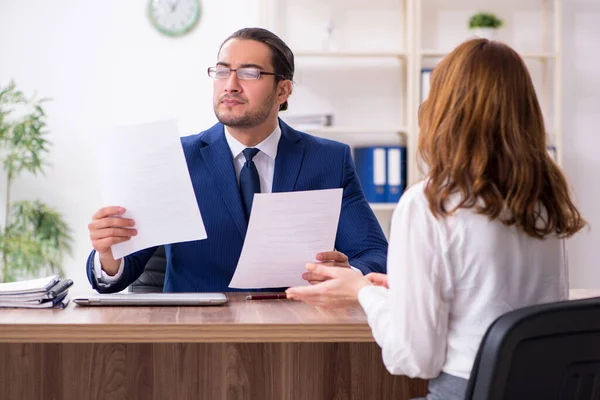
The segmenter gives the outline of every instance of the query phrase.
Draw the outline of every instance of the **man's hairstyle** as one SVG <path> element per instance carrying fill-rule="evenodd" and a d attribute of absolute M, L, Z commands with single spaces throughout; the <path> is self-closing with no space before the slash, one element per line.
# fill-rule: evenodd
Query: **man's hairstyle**
<path fill-rule="evenodd" d="M 584 227 L 586 223 L 572 202 L 565 177 L 546 150 L 546 132 L 541 111 L 531 78 L 521 57 L 507 45 L 485 39 L 472 39 L 460 45 L 438 64 L 431 73 L 430 92 L 419 111 L 420 134 L 418 148 L 419 155 L 429 168 L 425 192 L 431 212 L 437 217 L 448 215 L 460 208 L 473 208 L 477 213 L 502 220 L 505 225 L 515 225 L 529 236 L 542 239 L 548 235 L 556 234 L 560 237 L 569 237 Z M 447 201 L 455 192 L 461 196 L 458 205 L 449 210 Z"/>
<path fill-rule="evenodd" d="M 288 80 L 293 81 L 294 69 L 294 56 L 291 50 L 283 40 L 273 33 L 265 29 L 253 27 L 251 28 L 244 28 L 235 32 L 222 42 L 219 51 L 226 42 L 232 39 L 252 40 L 266 44 L 271 49 L 271 60 L 274 67 L 275 79 L 275 84 L 282 80 Z M 288 102 L 286 101 L 278 107 L 281 112 L 288 109 Z"/>

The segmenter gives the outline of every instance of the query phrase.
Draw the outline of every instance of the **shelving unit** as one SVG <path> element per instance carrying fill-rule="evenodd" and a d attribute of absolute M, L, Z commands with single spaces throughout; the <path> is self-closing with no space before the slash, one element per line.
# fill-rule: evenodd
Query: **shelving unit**
<path fill-rule="evenodd" d="M 359 52 L 337 51 L 301 51 L 295 53 L 295 57 L 306 57 L 345 58 L 374 58 L 379 59 L 383 58 L 398 59 L 406 58 L 407 54 L 402 52 Z"/>
<path fill-rule="evenodd" d="M 407 127 L 389 128 L 375 128 L 373 129 L 365 127 L 364 128 L 351 126 L 347 127 L 341 126 L 325 126 L 323 127 L 313 128 L 309 129 L 311 134 L 350 134 L 348 135 L 357 134 L 386 134 L 407 133 L 408 131 Z"/>
<path fill-rule="evenodd" d="M 555 59 L 557 56 L 557 54 L 552 52 L 540 52 L 538 53 L 520 53 L 521 57 L 525 59 L 541 59 L 539 60 L 548 59 Z M 421 57 L 436 58 L 442 58 L 446 56 L 450 51 L 445 51 L 433 49 L 422 49 L 420 52 Z"/>
<path fill-rule="evenodd" d="M 407 146 L 407 175 L 408 185 L 418 182 L 422 177 L 418 169 L 416 153 L 419 131 L 417 114 L 421 101 L 421 72 L 423 68 L 433 66 L 451 50 L 449 43 L 427 42 L 431 47 L 423 46 L 424 34 L 431 38 L 431 32 L 424 28 L 424 9 L 431 13 L 434 6 L 439 14 L 441 8 L 473 12 L 484 9 L 491 12 L 508 6 L 514 13 L 525 8 L 541 14 L 540 46 L 520 53 L 525 61 L 540 69 L 538 93 L 552 145 L 556 148 L 557 163 L 562 164 L 562 153 L 561 62 L 561 21 L 562 9 L 561 0 L 508 0 L 500 4 L 490 0 L 482 6 L 481 1 L 467 0 L 458 0 L 451 3 L 440 0 L 382 0 L 377 4 L 377 0 L 335 0 L 295 3 L 291 6 L 285 4 L 294 0 L 262 0 L 261 25 L 274 31 L 290 44 L 296 58 L 297 70 L 300 75 L 309 68 L 333 71 L 355 70 L 373 71 L 377 68 L 397 68 L 397 81 L 401 87 L 394 93 L 399 102 L 398 112 L 401 116 L 401 123 L 381 123 L 371 128 L 369 111 L 365 111 L 365 120 L 361 123 L 350 123 L 334 121 L 335 125 L 305 130 L 309 133 L 348 143 L 352 146 L 357 139 L 377 145 L 387 142 L 402 143 Z M 321 50 L 308 29 L 306 38 L 301 34 L 299 43 L 289 42 L 286 36 L 287 23 L 279 13 L 281 6 L 290 15 L 287 7 L 295 7 L 294 19 L 315 17 L 318 13 L 311 10 L 304 12 L 300 8 L 318 7 L 325 3 L 331 15 L 335 15 L 336 5 L 338 13 L 347 13 L 352 6 L 369 11 L 383 2 L 386 7 L 396 7 L 389 13 L 397 13 L 398 31 L 381 40 L 381 27 L 374 27 L 373 23 L 361 25 L 360 35 L 367 36 L 365 25 L 377 30 L 372 46 L 365 46 L 364 41 L 353 48 L 350 40 L 341 48 L 330 50 Z M 385 230 L 396 204 L 374 203 L 372 207 Z M 349 82 L 347 91 L 335 96 L 363 96 L 368 83 L 360 82 Z M 388 24 L 391 19 L 378 13 Z M 340 76 L 332 74 L 333 79 L 345 79 Z M 554 41 L 548 40 L 552 29 Z M 303 80 L 302 85 L 310 85 L 308 80 Z M 333 80 L 323 83 L 327 85 L 334 84 Z M 506 29 L 512 29 L 509 19 Z M 326 96 L 324 89 L 318 95 Z M 308 24 L 313 29 L 319 25 Z M 548 117 L 552 107 L 552 118 Z M 466 29 L 466 19 L 462 27 Z M 396 47 L 390 49 L 390 43 Z M 314 45 L 314 49 L 307 48 Z"/>
<path fill-rule="evenodd" d="M 315 128 L 301 128 L 308 133 L 347 143 L 352 147 L 371 144 L 378 145 L 392 145 L 401 144 L 406 145 L 410 135 L 409 104 L 410 93 L 407 91 L 409 63 L 413 53 L 406 50 L 409 43 L 405 28 L 409 22 L 407 10 L 409 0 L 388 0 L 399 5 L 398 12 L 402 28 L 400 34 L 403 41 L 392 48 L 365 46 L 341 48 L 333 50 L 319 49 L 320 43 L 315 42 L 315 49 L 308 49 L 300 43 L 294 43 L 286 33 L 287 26 L 285 22 L 278 24 L 279 18 L 288 11 L 289 4 L 284 4 L 294 0 L 262 0 L 263 6 L 268 10 L 263 13 L 262 25 L 280 35 L 291 47 L 295 54 L 298 85 L 298 89 L 307 88 L 318 90 L 313 87 L 318 84 L 314 79 L 318 72 L 329 71 L 327 76 L 332 78 L 320 84 L 338 84 L 346 78 L 336 73 L 331 73 L 332 69 L 339 70 L 340 74 L 349 73 L 356 78 L 356 71 L 369 71 L 376 74 L 383 72 L 387 78 L 391 74 L 396 76 L 390 86 L 396 101 L 401 109 L 396 117 L 384 120 L 372 116 L 371 112 L 377 105 L 362 110 L 366 116 L 363 120 L 357 121 L 333 111 L 335 125 Z M 385 233 L 389 233 L 389 221 L 397 203 L 370 203 Z M 353 96 L 364 96 L 366 82 L 359 76 L 357 81 L 345 85 L 354 87 Z M 336 0 L 318 2 L 302 2 L 302 7 L 326 7 L 333 7 L 335 2 L 342 3 Z M 350 7 L 362 4 L 369 5 L 361 0 L 351 0 L 351 4 L 345 1 L 342 7 Z M 384 109 L 392 114 L 399 107 L 391 107 L 384 101 Z M 290 110 L 302 101 L 293 97 Z M 341 95 L 340 103 L 348 99 L 346 93 Z M 317 19 L 315 10 L 309 16 Z M 340 111 L 335 108 L 339 104 L 332 104 L 332 109 Z M 292 6 L 298 11 L 298 2 Z M 361 102 L 349 100 L 354 105 Z M 318 94 L 328 93 L 324 90 Z"/>
<path fill-rule="evenodd" d="M 523 0 L 520 6 L 539 3 L 541 13 L 541 22 L 540 37 L 541 47 L 539 51 L 532 52 L 526 51 L 519 53 L 526 63 L 538 63 L 541 68 L 541 84 L 538 88 L 538 98 L 540 102 L 548 131 L 549 146 L 553 146 L 556 151 L 556 162 L 562 166 L 562 106 L 561 102 L 562 90 L 562 63 L 560 39 L 562 35 L 562 0 Z M 449 51 L 433 48 L 423 48 L 422 43 L 422 24 L 423 16 L 422 9 L 427 0 L 408 0 L 414 3 L 414 19 L 417 24 L 413 46 L 417 51 L 417 57 L 415 57 L 414 74 L 419 74 L 424 65 L 423 61 L 427 59 L 440 59 L 447 55 Z M 409 183 L 415 182 L 419 177 L 415 170 L 415 159 L 411 161 L 409 155 Z M 418 125 L 409 126 L 410 136 L 418 137 Z M 491 1 L 482 8 L 493 12 L 498 5 Z M 413 93 L 412 103 L 418 105 L 421 101 L 419 91 Z M 551 26 L 553 30 L 553 42 L 549 42 Z M 549 109 L 552 105 L 552 118 L 549 118 Z M 409 153 L 414 156 L 414 152 L 410 148 Z M 481 9 L 480 1 L 476 6 Z M 552 81 L 551 78 L 551 66 L 552 68 Z"/>

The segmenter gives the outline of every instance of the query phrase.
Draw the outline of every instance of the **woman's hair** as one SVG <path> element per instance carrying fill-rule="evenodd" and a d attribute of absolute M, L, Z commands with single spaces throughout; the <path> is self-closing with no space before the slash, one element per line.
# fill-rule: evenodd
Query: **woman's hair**
<path fill-rule="evenodd" d="M 428 97 L 419 110 L 420 135 L 418 153 L 429 168 L 425 192 L 431 212 L 437 217 L 448 215 L 460 208 L 473 208 L 477 213 L 500 219 L 506 225 L 515 225 L 531 237 L 541 238 L 553 234 L 567 238 L 587 225 L 571 200 L 566 179 L 546 150 L 546 134 L 542 114 L 530 76 L 523 61 L 517 53 L 507 45 L 485 39 L 474 39 L 461 44 L 437 65 L 431 74 L 430 91 Z M 447 201 L 455 192 L 461 196 L 458 205 L 447 210 Z"/>

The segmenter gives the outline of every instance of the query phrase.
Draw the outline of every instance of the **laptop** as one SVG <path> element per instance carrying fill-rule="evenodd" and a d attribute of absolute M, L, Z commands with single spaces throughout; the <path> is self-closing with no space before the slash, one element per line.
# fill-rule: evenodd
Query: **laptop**
<path fill-rule="evenodd" d="M 83 306 L 205 306 L 222 305 L 227 303 L 227 297 L 222 293 L 137 293 L 121 294 L 89 294 L 76 296 L 72 300 L 75 304 Z"/>

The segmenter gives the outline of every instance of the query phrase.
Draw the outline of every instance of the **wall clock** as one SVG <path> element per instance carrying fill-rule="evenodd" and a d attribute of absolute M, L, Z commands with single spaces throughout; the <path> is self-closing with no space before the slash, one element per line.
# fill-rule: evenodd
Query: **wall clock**
<path fill-rule="evenodd" d="M 197 24 L 200 18 L 201 10 L 200 0 L 149 0 L 148 7 L 148 15 L 154 27 L 160 32 L 169 36 L 181 36 L 191 31 Z"/>

